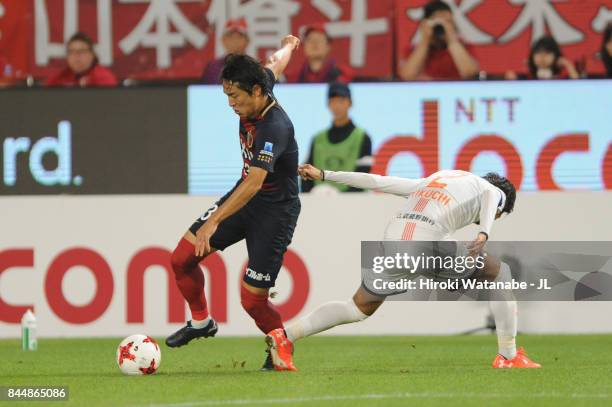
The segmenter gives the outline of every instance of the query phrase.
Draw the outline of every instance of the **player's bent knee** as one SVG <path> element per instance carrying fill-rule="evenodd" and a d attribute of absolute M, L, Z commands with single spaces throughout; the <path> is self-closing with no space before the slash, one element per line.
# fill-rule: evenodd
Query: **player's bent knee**
<path fill-rule="evenodd" d="M 250 315 L 257 311 L 261 303 L 266 302 L 268 298 L 267 294 L 263 294 L 263 295 L 251 292 L 243 286 L 241 290 L 241 304 L 244 310 Z"/>
<path fill-rule="evenodd" d="M 195 257 L 194 246 L 184 238 L 179 241 L 177 246 L 172 253 L 170 259 L 171 267 L 176 274 L 181 273 L 187 268 L 191 267 L 198 258 Z"/>
<path fill-rule="evenodd" d="M 361 286 L 357 291 L 353 297 L 351 301 L 356 309 L 367 317 L 375 313 L 376 311 L 384 301 L 386 298 L 375 296 L 369 293 Z"/>
<path fill-rule="evenodd" d="M 172 252 L 170 261 L 173 270 L 176 273 L 184 268 L 187 264 L 189 256 L 188 252 L 179 244 L 176 249 Z"/>
<path fill-rule="evenodd" d="M 499 260 L 493 256 L 487 256 L 485 260 L 485 264 L 484 271 L 481 278 L 489 281 L 493 281 L 497 279 L 500 271 L 500 266 L 501 264 Z"/>
<path fill-rule="evenodd" d="M 184 263 L 184 258 L 176 249 L 172 252 L 170 262 L 171 262 L 171 266 L 175 274 L 177 270 L 183 267 Z"/>

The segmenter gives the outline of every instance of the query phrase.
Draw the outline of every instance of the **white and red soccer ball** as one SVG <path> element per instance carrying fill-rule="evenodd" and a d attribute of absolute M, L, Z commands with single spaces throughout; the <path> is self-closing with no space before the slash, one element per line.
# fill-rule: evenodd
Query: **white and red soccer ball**
<path fill-rule="evenodd" d="M 135 334 L 124 339 L 119 345 L 117 349 L 117 362 L 120 369 L 124 374 L 131 375 L 149 375 L 155 373 L 159 367 L 161 362 L 161 351 L 156 341 L 152 338 L 145 335 Z"/>

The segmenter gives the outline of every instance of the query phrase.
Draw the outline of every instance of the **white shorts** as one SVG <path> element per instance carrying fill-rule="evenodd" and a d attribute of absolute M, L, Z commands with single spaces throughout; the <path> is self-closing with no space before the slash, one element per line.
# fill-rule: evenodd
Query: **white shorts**
<path fill-rule="evenodd" d="M 445 232 L 425 222 L 399 219 L 395 218 L 390 221 L 386 229 L 384 239 L 376 255 L 391 256 L 399 252 L 405 252 L 406 247 L 398 241 L 415 241 L 415 244 L 410 246 L 410 250 L 415 252 L 410 254 L 416 257 L 426 255 L 461 257 L 469 256 L 466 246 L 453 239 Z M 438 270 L 434 272 L 430 270 L 420 273 L 411 272 L 405 269 L 387 269 L 381 274 L 373 274 L 370 270 L 362 268 L 362 283 L 367 290 L 379 295 L 391 295 L 398 292 L 384 290 L 372 290 L 375 279 L 382 279 L 388 282 L 396 282 L 402 280 L 410 280 L 420 277 L 440 279 L 470 278 L 477 269 L 470 269 L 459 275 L 453 270 Z M 393 241 L 398 242 L 398 245 L 394 245 Z M 423 242 L 422 244 L 416 242 Z"/>

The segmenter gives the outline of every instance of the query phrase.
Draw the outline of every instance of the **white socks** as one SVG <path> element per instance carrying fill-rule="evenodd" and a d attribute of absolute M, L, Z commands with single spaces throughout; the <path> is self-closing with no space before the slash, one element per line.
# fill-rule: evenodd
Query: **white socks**
<path fill-rule="evenodd" d="M 516 344 L 515 340 L 517 333 L 517 303 L 511 291 L 497 290 L 491 293 L 490 308 L 495 320 L 498 342 L 498 353 L 510 360 L 516 356 Z M 509 266 L 505 263 L 501 263 L 499 274 L 495 281 L 499 281 L 510 282 L 512 277 Z"/>
<path fill-rule="evenodd" d="M 348 301 L 335 301 L 324 304 L 309 314 L 285 327 L 285 331 L 288 339 L 293 342 L 302 338 L 313 335 L 339 325 L 365 320 L 369 316 L 361 312 L 352 299 Z M 496 290 L 491 293 L 490 308 L 496 323 L 498 342 L 498 353 L 508 359 L 513 359 L 516 355 L 516 345 L 515 340 L 517 333 L 517 303 L 511 290 Z M 496 281 L 511 281 L 510 267 L 502 262 Z"/>
<path fill-rule="evenodd" d="M 285 327 L 285 331 L 289 340 L 293 342 L 304 337 L 310 336 L 329 329 L 335 326 L 365 320 L 369 316 L 361 312 L 352 299 L 345 302 L 339 301 L 335 301 L 324 304 L 306 316 Z"/>
<path fill-rule="evenodd" d="M 196 320 L 192 319 L 191 322 L 192 327 L 196 329 L 201 329 L 207 326 L 211 319 L 210 317 L 205 318 L 207 319 L 201 320 Z"/>

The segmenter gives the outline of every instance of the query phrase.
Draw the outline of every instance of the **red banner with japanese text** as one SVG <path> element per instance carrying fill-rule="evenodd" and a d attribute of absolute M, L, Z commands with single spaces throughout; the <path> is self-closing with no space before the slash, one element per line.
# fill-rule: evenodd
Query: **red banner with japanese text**
<path fill-rule="evenodd" d="M 530 45 L 545 34 L 551 34 L 559 44 L 565 57 L 581 65 L 586 65 L 586 71 L 591 74 L 604 72 L 603 66 L 598 54 L 601 47 L 602 34 L 607 23 L 612 21 L 612 0 L 445 0 L 451 8 L 457 29 L 465 43 L 469 44 L 480 64 L 482 70 L 490 74 L 502 74 L 508 70 L 526 72 Z M 398 56 L 398 63 L 409 54 L 411 48 L 419 41 L 418 28 L 423 16 L 423 7 L 430 0 L 396 0 L 396 52 Z"/>
<path fill-rule="evenodd" d="M 111 68 L 119 78 L 156 79 L 199 78 L 208 61 L 225 54 L 220 42 L 223 28 L 228 19 L 246 17 L 250 39 L 248 54 L 262 58 L 278 47 L 283 36 L 301 32 L 305 26 L 314 22 L 324 24 L 333 40 L 332 53 L 339 62 L 352 67 L 358 77 L 390 77 L 393 70 L 393 16 L 395 4 L 393 0 L 112 0 L 1 0 L 0 30 L 4 31 L 3 38 L 19 37 L 20 41 L 5 41 L 0 48 L 0 62 L 4 58 L 10 65 L 21 67 L 17 79 L 30 74 L 42 79 L 64 67 L 65 43 L 74 32 L 83 31 L 93 38 L 100 63 Z M 304 59 L 300 50 L 286 72 L 297 71 Z"/>
<path fill-rule="evenodd" d="M 31 7 L 28 1 L 16 0 L 2 0 L 0 3 L 0 85 L 11 78 L 20 77 L 24 77 L 30 68 L 29 61 L 29 49 L 31 42 L 31 37 L 27 28 L 31 17 Z"/>

